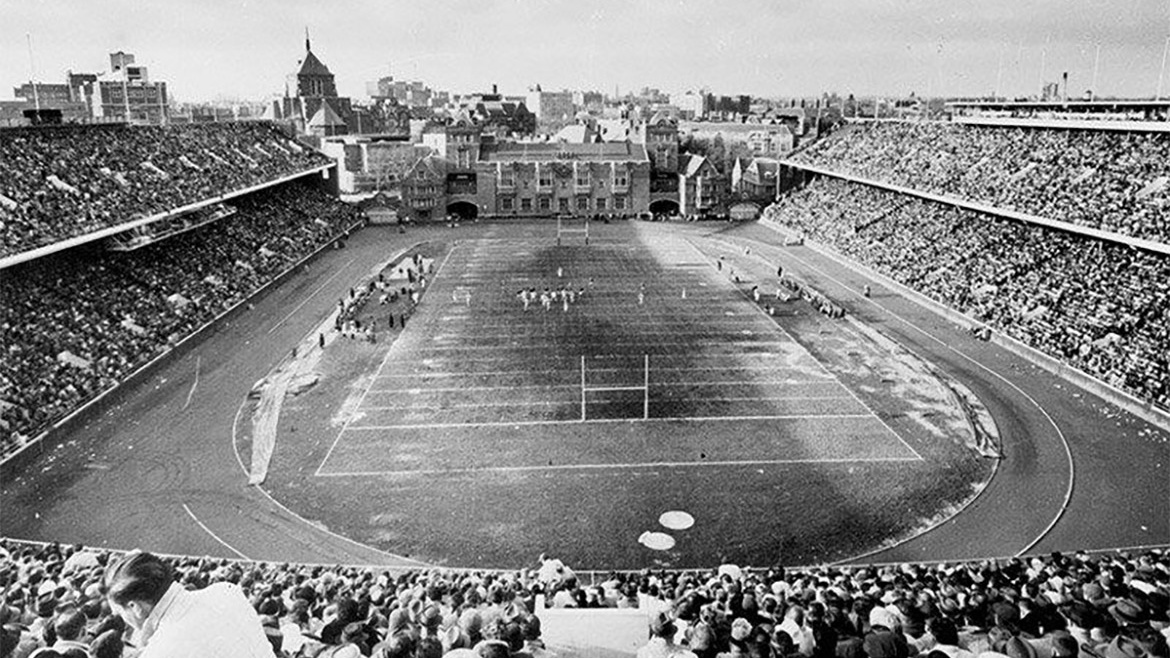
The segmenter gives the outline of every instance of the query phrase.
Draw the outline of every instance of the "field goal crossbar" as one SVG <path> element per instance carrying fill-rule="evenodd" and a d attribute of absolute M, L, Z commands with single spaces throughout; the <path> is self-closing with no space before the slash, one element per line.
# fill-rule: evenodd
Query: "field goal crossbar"
<path fill-rule="evenodd" d="M 584 228 L 565 228 L 563 216 L 557 215 L 557 246 L 562 246 L 562 235 L 580 234 L 584 234 L 584 243 L 588 246 L 590 241 L 589 236 L 589 222 L 588 218 L 584 218 Z"/>
<path fill-rule="evenodd" d="M 643 391 L 643 420 L 649 420 L 649 399 L 648 395 L 649 387 L 649 356 L 644 354 L 644 375 L 643 384 L 639 386 L 606 386 L 588 387 L 586 376 L 586 357 L 581 355 L 581 415 L 580 422 L 585 422 L 587 418 L 586 407 L 587 403 L 586 396 L 588 392 L 621 391 Z"/>

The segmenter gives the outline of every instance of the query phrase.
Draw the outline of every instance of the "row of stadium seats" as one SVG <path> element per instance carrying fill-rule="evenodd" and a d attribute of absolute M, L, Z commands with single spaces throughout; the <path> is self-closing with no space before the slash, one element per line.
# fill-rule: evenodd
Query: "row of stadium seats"
<path fill-rule="evenodd" d="M 553 608 L 639 607 L 648 615 L 651 638 L 639 656 L 790 658 L 1125 658 L 1167 658 L 1170 629 L 1170 554 L 1150 549 L 1139 553 L 1076 554 L 931 565 L 751 569 L 728 565 L 703 571 L 649 571 L 590 575 L 591 584 L 553 559 L 539 567 L 508 572 L 425 569 L 404 571 L 241 562 L 206 558 L 168 558 L 177 582 L 191 591 L 224 581 L 238 585 L 249 600 L 276 656 L 346 655 L 403 658 L 546 658 L 551 655 L 541 642 L 540 603 Z M 0 541 L 0 586 L 6 594 L 0 605 L 0 658 L 25 658 L 39 647 L 81 648 L 94 656 L 121 656 L 135 639 L 106 601 L 102 574 L 117 555 L 104 550 Z M 605 616 L 589 618 L 603 635 Z"/>
<path fill-rule="evenodd" d="M 119 381 L 359 221 L 357 211 L 315 187 L 295 181 L 233 200 L 238 212 L 222 220 L 133 251 L 109 252 L 96 247 L 74 249 L 8 268 L 0 279 L 0 327 L 7 338 L 0 383 L 3 408 L 0 412 L 0 454 L 13 450 L 54 422 Z"/>
<path fill-rule="evenodd" d="M 838 137 L 821 140 L 795 155 L 792 160 L 859 177 L 1163 243 L 1170 243 L 1170 136 L 1165 133 L 992 127 L 936 122 L 872 122 L 852 126 Z"/>
<path fill-rule="evenodd" d="M 0 131 L 0 257 L 16 254 L 264 183 L 329 163 L 325 157 L 286 138 L 271 124 L 260 121 L 171 127 L 147 126 L 74 126 Z"/>
<path fill-rule="evenodd" d="M 802 232 L 837 251 L 1043 352 L 1164 409 L 1170 409 L 1170 286 L 1170 258 L 1123 245 L 962 209 L 828 176 L 816 178 L 766 210 L 765 219 Z"/>

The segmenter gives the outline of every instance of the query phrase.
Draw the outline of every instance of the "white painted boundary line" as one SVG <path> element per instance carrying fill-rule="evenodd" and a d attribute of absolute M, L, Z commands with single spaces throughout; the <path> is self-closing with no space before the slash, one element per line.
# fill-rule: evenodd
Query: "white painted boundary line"
<path fill-rule="evenodd" d="M 465 372 L 423 372 L 408 374 L 381 375 L 379 379 L 431 379 L 477 377 L 524 375 L 532 375 L 532 370 L 497 370 L 495 371 Z M 752 364 L 746 364 L 742 367 L 656 367 L 656 371 L 693 372 L 747 371 L 758 372 L 782 372 L 788 370 L 803 370 L 796 367 L 780 367 Z M 822 381 L 830 381 L 827 377 L 822 380 L 809 380 L 801 383 L 816 383 Z M 612 370 L 608 368 L 594 368 L 594 372 Z M 752 352 L 751 357 L 758 356 Z"/>
<path fill-rule="evenodd" d="M 875 419 L 900 442 L 913 453 L 920 462 L 926 460 L 908 443 L 883 419 L 879 416 L 847 386 L 842 382 L 839 377 L 820 362 L 796 340 L 794 336 L 778 323 L 771 321 L 772 326 L 778 331 L 789 338 L 791 343 L 807 355 L 808 359 L 817 364 L 820 369 L 828 375 L 858 403 L 872 414 Z M 741 290 L 743 297 L 749 300 L 754 310 L 762 317 L 772 320 L 754 301 L 747 297 L 747 293 Z M 728 244 L 725 240 L 717 239 L 711 240 Z M 697 247 L 690 243 L 695 250 L 699 251 Z"/>
<path fill-rule="evenodd" d="M 1017 552 L 1016 556 L 1023 555 L 1042 540 L 1060 520 L 1070 504 L 1075 482 L 1075 467 L 1069 443 L 1060 427 L 1042 406 L 1031 396 L 1005 377 L 965 353 L 960 351 L 898 314 L 878 303 L 872 298 L 867 298 L 853 293 L 859 300 L 872 305 L 950 351 L 1002 381 L 1015 390 L 1041 412 L 1055 430 L 1063 445 L 1066 454 L 1069 480 L 1064 499 L 1057 513 L 1045 529 L 1033 540 Z M 789 253 L 785 256 L 792 258 L 851 292 L 852 288 L 796 255 Z M 867 278 L 873 278 L 868 275 L 852 268 L 850 263 L 842 261 L 825 252 L 818 252 Z"/>
<path fill-rule="evenodd" d="M 381 554 L 398 561 L 413 562 L 420 566 L 430 566 L 426 563 L 385 551 L 360 542 L 313 523 L 288 507 L 275 498 L 261 485 L 254 485 L 253 488 L 272 504 L 307 527 L 366 550 Z M 232 423 L 231 438 L 232 448 L 242 472 L 246 479 L 249 474 L 249 470 L 245 465 L 239 450 L 238 439 L 238 427 L 240 418 L 248 403 L 246 396 L 240 403 Z"/>
<path fill-rule="evenodd" d="M 368 387 L 363 392 L 354 408 L 354 413 L 348 418 L 316 470 L 314 474 L 319 474 L 340 441 L 341 437 L 352 423 L 361 407 L 373 384 L 386 365 L 394 351 L 394 347 L 400 345 L 400 341 L 396 340 L 386 351 Z M 453 253 L 459 248 L 460 244 L 455 242 L 435 273 L 436 280 Z"/>
<path fill-rule="evenodd" d="M 544 401 L 509 402 L 466 404 L 455 404 L 443 406 L 434 405 L 369 406 L 363 409 L 370 411 L 441 410 L 466 408 L 471 409 L 485 407 L 504 407 L 521 405 L 528 406 L 547 406 L 568 404 L 567 400 L 548 400 Z M 791 401 L 839 401 L 851 399 L 843 397 L 794 396 L 790 397 L 705 397 L 702 401 L 729 402 Z M 634 389 L 641 390 L 641 386 Z"/>
<path fill-rule="evenodd" d="M 200 355 L 197 355 L 195 367 L 195 373 L 194 380 L 190 389 L 184 405 L 181 409 L 185 410 L 189 407 L 199 382 L 199 378 L 201 358 Z"/>
<path fill-rule="evenodd" d="M 277 330 L 285 322 L 294 315 L 335 278 L 339 275 L 354 262 L 358 258 L 354 257 L 350 261 L 340 268 L 331 276 L 310 294 L 289 313 L 269 329 L 268 334 L 270 334 Z"/>
<path fill-rule="evenodd" d="M 243 560 L 252 560 L 248 556 L 238 550 L 218 536 L 200 520 L 196 516 L 191 510 L 185 502 L 181 505 L 191 519 L 210 536 L 219 543 L 234 553 Z"/>
<path fill-rule="evenodd" d="M 386 394 L 423 395 L 433 393 L 464 392 L 474 391 L 478 392 L 536 390 L 577 388 L 577 384 L 550 384 L 546 385 L 486 386 L 440 387 L 427 388 L 419 387 L 384 389 L 369 389 L 368 393 Z M 830 384 L 838 388 L 844 388 L 841 383 L 828 380 L 797 381 L 719 380 L 706 381 L 687 381 L 656 382 L 655 387 L 670 388 L 701 386 L 729 386 L 750 385 L 763 387 L 772 386 L 794 386 L 824 384 Z M 646 386 L 601 386 L 587 387 L 587 391 L 622 390 L 644 390 Z"/>
<path fill-rule="evenodd" d="M 738 421 L 824 419 L 872 419 L 872 414 L 791 414 L 785 415 L 696 416 L 692 417 L 667 417 L 643 419 L 598 419 L 585 421 L 594 424 L 617 423 L 644 423 Z M 348 427 L 345 431 L 377 431 L 410 429 L 414 430 L 437 429 L 492 427 L 544 426 L 553 425 L 578 425 L 582 422 L 578 420 L 536 420 L 532 421 L 510 421 L 467 423 L 448 423 L 397 425 L 375 425 Z"/>
<path fill-rule="evenodd" d="M 901 457 L 841 458 L 804 459 L 700 461 L 690 462 L 651 462 L 600 464 L 580 464 L 461 468 L 406 471 L 362 471 L 327 473 L 318 477 L 391 476 L 422 476 L 452 474 L 505 473 L 524 472 L 598 470 L 626 470 L 644 468 L 732 467 L 739 466 L 769 466 L 803 464 L 850 464 L 918 462 L 917 459 Z"/>

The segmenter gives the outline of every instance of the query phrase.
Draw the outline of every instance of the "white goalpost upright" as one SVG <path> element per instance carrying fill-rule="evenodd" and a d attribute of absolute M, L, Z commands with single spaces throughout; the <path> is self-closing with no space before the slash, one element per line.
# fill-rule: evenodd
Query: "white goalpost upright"
<path fill-rule="evenodd" d="M 590 242 L 589 233 L 589 222 L 588 218 L 584 218 L 583 224 L 584 228 L 566 228 L 564 224 L 564 216 L 558 214 L 557 219 L 557 246 L 562 246 L 562 237 L 575 234 L 584 234 L 584 244 L 588 246 Z"/>
<path fill-rule="evenodd" d="M 645 353 L 643 367 L 644 373 L 642 386 L 597 386 L 591 387 L 587 386 L 586 365 L 586 357 L 581 355 L 581 415 L 580 422 L 585 422 L 587 418 L 587 393 L 592 392 L 617 391 L 643 391 L 643 413 L 642 420 L 649 420 L 649 356 Z"/>

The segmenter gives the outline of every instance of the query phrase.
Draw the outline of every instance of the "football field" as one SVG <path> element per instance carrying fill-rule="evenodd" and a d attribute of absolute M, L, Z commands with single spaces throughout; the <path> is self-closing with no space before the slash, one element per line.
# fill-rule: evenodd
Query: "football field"
<path fill-rule="evenodd" d="M 643 245 L 633 223 L 595 224 L 587 245 L 582 233 L 564 234 L 558 244 L 556 224 L 534 225 L 524 238 L 487 238 L 459 243 L 435 266 L 411 326 L 391 347 L 316 472 L 319 477 L 401 476 L 456 472 L 629 469 L 652 466 L 689 468 L 807 463 L 918 462 L 921 456 L 739 289 L 730 267 L 706 257 L 683 237 Z"/>

